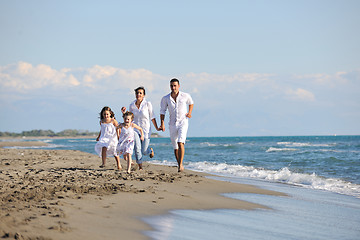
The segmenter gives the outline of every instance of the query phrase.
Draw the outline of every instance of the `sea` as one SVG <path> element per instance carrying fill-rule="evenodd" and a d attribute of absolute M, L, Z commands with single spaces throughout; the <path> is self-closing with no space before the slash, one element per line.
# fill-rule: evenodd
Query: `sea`
<path fill-rule="evenodd" d="M 226 197 L 258 203 L 269 207 L 271 209 L 239 210 L 224 209 L 208 210 L 174 210 L 165 215 L 148 217 L 141 220 L 152 226 L 154 230 L 143 233 L 153 239 L 258 239 L 355 239 L 360 240 L 360 136 L 280 136 L 268 137 L 191 137 L 186 140 L 184 164 L 186 169 L 212 174 L 215 179 L 253 185 L 266 189 L 283 192 L 289 195 L 285 197 L 238 193 L 225 194 Z M 94 154 L 95 138 L 67 139 L 61 139 L 43 138 L 49 145 L 45 147 L 34 147 L 34 148 L 78 150 Z M 176 162 L 169 138 L 152 138 L 150 144 L 155 152 L 155 157 L 144 159 L 150 163 L 175 166 Z"/>

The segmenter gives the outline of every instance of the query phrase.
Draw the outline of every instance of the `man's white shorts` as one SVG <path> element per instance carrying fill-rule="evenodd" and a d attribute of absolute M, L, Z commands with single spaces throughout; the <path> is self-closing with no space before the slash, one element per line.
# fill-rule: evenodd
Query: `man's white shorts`
<path fill-rule="evenodd" d="M 170 136 L 173 147 L 173 149 L 178 149 L 178 142 L 184 143 L 185 145 L 188 128 L 188 122 L 186 121 L 179 125 L 173 125 L 169 126 Z"/>

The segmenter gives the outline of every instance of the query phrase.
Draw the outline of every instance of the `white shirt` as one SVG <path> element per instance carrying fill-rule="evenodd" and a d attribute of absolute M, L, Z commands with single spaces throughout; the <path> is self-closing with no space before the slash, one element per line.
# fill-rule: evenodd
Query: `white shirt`
<path fill-rule="evenodd" d="M 179 93 L 176 99 L 176 101 L 171 97 L 171 93 L 170 93 L 162 98 L 160 106 L 160 114 L 165 115 L 167 109 L 169 112 L 170 119 L 169 121 L 169 125 L 180 125 L 184 122 L 189 120 L 186 116 L 188 112 L 188 106 L 194 104 L 194 103 L 190 95 L 190 94 L 179 91 Z"/>
<path fill-rule="evenodd" d="M 144 137 L 146 138 L 150 138 L 151 132 L 151 123 L 150 125 L 151 120 L 155 118 L 154 115 L 152 104 L 144 98 L 142 102 L 141 103 L 139 108 L 137 108 L 135 99 L 129 106 L 129 111 L 133 113 L 134 115 L 134 120 L 133 122 L 137 125 L 141 127 L 144 133 Z"/>

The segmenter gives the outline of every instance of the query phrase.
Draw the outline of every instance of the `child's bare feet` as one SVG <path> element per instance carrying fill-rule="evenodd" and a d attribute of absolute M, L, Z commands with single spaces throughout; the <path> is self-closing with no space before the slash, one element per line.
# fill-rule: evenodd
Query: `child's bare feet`
<path fill-rule="evenodd" d="M 98 167 L 102 168 L 105 168 L 105 165 L 101 165 Z"/>
<path fill-rule="evenodd" d="M 181 164 L 178 168 L 178 172 L 183 172 L 184 170 L 183 164 L 182 166 Z"/>
<path fill-rule="evenodd" d="M 154 152 L 153 148 L 149 148 L 151 149 L 150 158 L 153 158 L 154 156 Z"/>

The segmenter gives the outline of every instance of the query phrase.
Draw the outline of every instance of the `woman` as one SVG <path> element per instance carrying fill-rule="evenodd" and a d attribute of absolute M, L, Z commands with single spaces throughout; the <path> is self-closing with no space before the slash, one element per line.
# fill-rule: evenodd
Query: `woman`
<path fill-rule="evenodd" d="M 142 168 L 142 159 L 143 155 L 149 155 L 151 159 L 154 157 L 154 153 L 153 149 L 149 147 L 151 132 L 150 121 L 152 122 L 155 128 L 159 131 L 155 117 L 153 112 L 153 108 L 151 103 L 145 99 L 145 87 L 139 87 L 134 90 L 136 99 L 129 106 L 128 110 L 134 114 L 134 123 L 142 128 L 144 135 L 144 139 L 142 142 L 140 139 L 140 132 L 136 130 L 134 136 L 135 146 L 134 148 L 136 161 L 139 166 L 140 171 Z M 126 108 L 122 107 L 121 111 L 124 113 L 126 112 Z"/>

